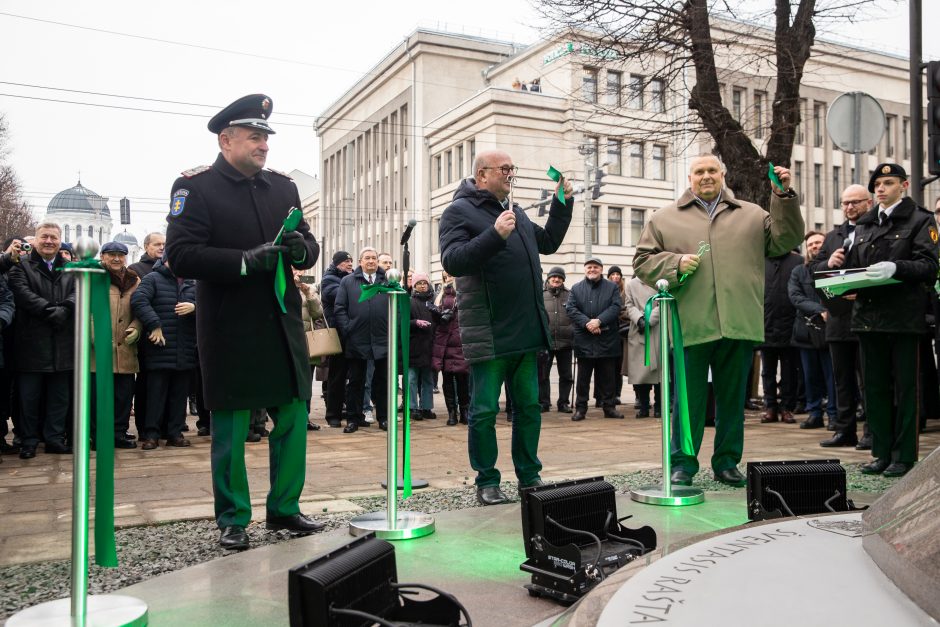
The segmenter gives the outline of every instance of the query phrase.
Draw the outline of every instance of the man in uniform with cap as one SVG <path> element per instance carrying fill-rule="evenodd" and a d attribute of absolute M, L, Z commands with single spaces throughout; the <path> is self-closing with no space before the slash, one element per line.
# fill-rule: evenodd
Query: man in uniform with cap
<path fill-rule="evenodd" d="M 269 437 L 271 486 L 267 501 L 266 528 L 309 534 L 325 526 L 301 514 L 298 501 L 304 485 L 307 414 L 305 400 L 311 398 L 312 384 L 298 290 L 286 289 L 283 294 L 284 314 L 275 296 L 275 271 L 280 263 L 287 278 L 291 276 L 290 266 L 305 270 L 316 263 L 320 249 L 305 221 L 283 235 L 279 245 L 272 244 L 292 208 L 301 206 L 297 188 L 287 176 L 265 168 L 269 135 L 275 133 L 267 123 L 273 108 L 271 99 L 261 93 L 240 98 L 212 118 L 207 127 L 216 136 L 221 152 L 213 165 L 190 169 L 173 183 L 167 234 L 167 255 L 176 274 L 197 280 L 197 337 L 207 406 L 212 412 L 212 472 L 217 524 L 222 531 L 219 544 L 230 549 L 248 548 L 247 526 L 251 518 L 244 450 L 251 409 L 266 408 L 276 424 Z"/>
<path fill-rule="evenodd" d="M 918 429 L 917 360 L 920 337 L 926 332 L 926 310 L 928 290 L 936 280 L 938 268 L 938 229 L 932 214 L 904 195 L 909 186 L 906 172 L 899 164 L 885 163 L 875 167 L 867 189 L 874 194 L 878 205 L 857 219 L 853 242 L 848 251 L 838 248 L 830 257 L 827 265 L 831 268 L 867 268 L 866 278 L 887 283 L 858 290 L 854 306 L 851 329 L 858 335 L 861 351 L 867 417 L 872 438 L 872 453 L 874 461 L 862 467 L 862 473 L 895 477 L 905 475 L 918 459 Z"/>

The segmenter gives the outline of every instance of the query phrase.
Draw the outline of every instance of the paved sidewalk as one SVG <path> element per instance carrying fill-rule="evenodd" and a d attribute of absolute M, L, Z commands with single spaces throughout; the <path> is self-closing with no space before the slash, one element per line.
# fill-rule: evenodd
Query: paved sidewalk
<path fill-rule="evenodd" d="M 35 459 L 25 461 L 6 455 L 0 465 L 0 565 L 68 558 L 71 517 L 71 456 L 38 454 Z M 145 452 L 139 449 L 117 451 L 115 484 L 116 524 L 126 526 L 213 517 L 209 458 L 210 438 L 195 436 L 194 417 L 189 417 L 191 447 L 186 449 L 163 448 Z M 622 473 L 661 466 L 660 420 L 634 418 L 631 398 L 620 408 L 627 416 L 622 420 L 601 418 L 600 409 L 589 410 L 587 421 L 572 423 L 569 415 L 552 412 L 544 414 L 540 450 L 546 480 Z M 376 426 L 349 435 L 322 425 L 323 401 L 316 399 L 313 412 L 323 430 L 308 433 L 307 483 L 302 498 L 302 510 L 313 515 L 358 509 L 349 497 L 383 494 L 380 483 L 385 476 L 386 435 Z M 438 408 L 439 419 L 413 423 L 412 476 L 428 480 L 432 489 L 472 484 L 473 476 L 466 455 L 466 426 L 446 427 L 443 408 Z M 870 455 L 850 448 L 821 449 L 817 441 L 829 436 L 825 430 L 800 430 L 797 425 L 760 424 L 758 412 L 747 412 L 744 460 L 765 460 L 837 458 L 846 463 L 869 461 Z M 268 480 L 267 445 L 263 442 L 246 445 L 254 518 L 263 519 Z M 501 454 L 499 464 L 505 479 L 513 479 L 510 452 L 511 426 L 500 413 L 497 430 Z M 928 421 L 928 432 L 921 435 L 921 457 L 940 445 L 940 421 Z M 701 459 L 707 473 L 713 430 L 707 429 Z"/>

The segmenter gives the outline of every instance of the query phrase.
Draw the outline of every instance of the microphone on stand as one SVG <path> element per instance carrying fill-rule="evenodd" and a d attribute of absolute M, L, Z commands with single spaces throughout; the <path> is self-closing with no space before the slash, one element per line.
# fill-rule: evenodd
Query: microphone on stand
<path fill-rule="evenodd" d="M 416 224 L 416 220 L 410 219 L 405 230 L 402 235 L 400 242 L 400 245 L 404 246 L 408 241 Z"/>

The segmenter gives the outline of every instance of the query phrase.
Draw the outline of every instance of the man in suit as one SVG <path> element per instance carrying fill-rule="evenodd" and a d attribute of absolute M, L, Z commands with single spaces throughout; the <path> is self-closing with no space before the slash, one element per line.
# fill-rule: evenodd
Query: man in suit
<path fill-rule="evenodd" d="M 252 409 L 266 408 L 276 424 L 269 437 L 271 487 L 267 500 L 266 528 L 308 534 L 325 526 L 301 514 L 298 503 L 305 479 L 307 400 L 311 397 L 312 385 L 298 289 L 286 289 L 283 295 L 284 313 L 275 296 L 275 271 L 280 264 L 286 276 L 291 277 L 291 268 L 308 269 L 316 263 L 320 249 L 305 221 L 283 235 L 280 246 L 273 243 L 291 209 L 301 207 L 298 190 L 288 176 L 265 168 L 269 136 L 274 133 L 267 120 L 273 109 L 270 97 L 256 93 L 235 101 L 212 118 L 207 127 L 217 137 L 220 153 L 213 165 L 187 170 L 172 186 L 166 254 L 176 275 L 197 280 L 197 338 L 207 406 L 212 412 L 212 473 L 216 517 L 224 549 L 248 548 L 246 528 L 252 516 L 243 450 Z"/>

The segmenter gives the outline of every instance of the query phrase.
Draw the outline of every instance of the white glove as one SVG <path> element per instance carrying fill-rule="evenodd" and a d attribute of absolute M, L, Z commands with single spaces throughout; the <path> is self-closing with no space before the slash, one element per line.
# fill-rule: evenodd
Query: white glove
<path fill-rule="evenodd" d="M 873 264 L 866 269 L 866 277 L 871 279 L 880 280 L 892 278 L 896 271 L 896 265 L 894 262 L 886 261 Z"/>

